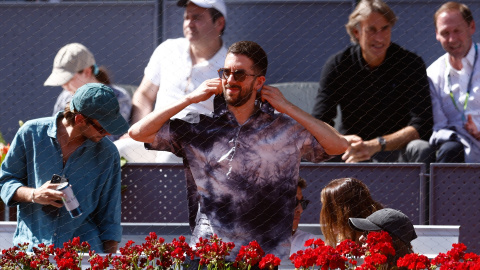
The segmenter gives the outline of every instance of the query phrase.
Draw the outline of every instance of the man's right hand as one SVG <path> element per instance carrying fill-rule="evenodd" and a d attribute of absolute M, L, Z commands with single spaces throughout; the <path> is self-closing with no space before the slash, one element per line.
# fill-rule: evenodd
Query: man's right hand
<path fill-rule="evenodd" d="M 33 197 L 34 202 L 39 204 L 46 205 L 51 205 L 59 208 L 63 206 L 63 204 L 57 202 L 57 201 L 61 201 L 64 196 L 63 192 L 55 190 L 61 184 L 53 184 L 49 181 L 47 181 L 40 187 L 34 190 Z"/>
<path fill-rule="evenodd" d="M 368 160 L 377 152 L 376 140 L 365 141 L 357 135 L 345 135 L 344 137 L 350 145 L 342 158 L 346 163 L 355 163 L 363 161 Z"/>
<path fill-rule="evenodd" d="M 190 105 L 196 103 L 206 100 L 213 95 L 223 93 L 222 80 L 218 78 L 219 79 L 212 79 L 204 81 L 196 90 L 190 93 L 174 103 L 171 104 L 162 108 L 158 108 L 136 123 L 131 126 L 128 133 L 132 139 L 142 142 L 149 143 L 153 142 L 157 133 L 166 122 L 172 117 Z"/>
<path fill-rule="evenodd" d="M 205 81 L 198 87 L 194 91 L 187 95 L 187 98 L 191 104 L 196 103 L 198 103 L 207 100 L 213 95 L 217 95 L 223 93 L 223 87 L 222 80 L 218 78 L 214 78 L 216 79 L 210 79 Z"/>

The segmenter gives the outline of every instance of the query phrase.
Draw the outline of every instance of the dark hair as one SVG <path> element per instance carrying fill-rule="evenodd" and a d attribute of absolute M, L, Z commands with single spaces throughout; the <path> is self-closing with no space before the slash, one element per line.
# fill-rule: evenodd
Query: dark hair
<path fill-rule="evenodd" d="M 297 184 L 297 186 L 301 188 L 301 189 L 305 189 L 307 187 L 307 183 L 305 179 L 301 177 L 299 177 Z"/>
<path fill-rule="evenodd" d="M 99 71 L 97 75 L 95 75 L 95 78 L 101 83 L 106 85 L 110 85 L 111 84 L 111 80 L 107 70 L 106 67 L 102 66 L 100 66 L 99 69 Z M 94 71 L 94 67 L 92 65 L 92 72 Z"/>
<path fill-rule="evenodd" d="M 70 102 L 67 102 L 66 106 L 65 107 L 63 116 L 66 120 L 69 125 L 74 126 L 75 124 L 75 114 L 76 116 L 77 112 L 72 112 L 70 109 Z"/>
<path fill-rule="evenodd" d="M 404 257 L 405 255 L 414 253 L 412 245 L 409 242 L 408 244 L 401 240 L 396 236 L 392 234 L 388 234 L 392 237 L 392 245 L 395 250 L 395 255 L 388 255 L 387 258 L 387 262 L 389 266 L 388 269 L 405 270 L 408 268 L 404 267 L 398 268 L 397 266 L 397 262 L 399 258 Z"/>
<path fill-rule="evenodd" d="M 208 8 L 209 13 L 212 19 L 213 23 L 215 23 L 219 18 L 224 17 L 222 13 L 221 12 L 214 8 Z M 224 20 L 225 22 L 224 26 L 221 31 L 220 35 L 223 36 L 224 34 L 225 29 L 226 25 L 226 20 Z"/>
<path fill-rule="evenodd" d="M 349 226 L 348 220 L 352 217 L 357 218 L 365 218 L 376 211 L 383 208 L 381 204 L 375 201 L 371 196 L 368 187 L 362 182 L 355 178 L 342 178 L 331 180 L 321 192 L 321 198 L 322 206 L 320 216 L 320 223 L 322 232 L 325 237 L 325 242 L 329 245 L 335 247 L 337 243 L 346 239 L 350 239 L 358 243 L 361 234 L 357 232 Z"/>
<path fill-rule="evenodd" d="M 110 85 L 111 83 L 110 77 L 106 68 L 107 67 L 102 66 L 98 67 L 98 72 L 99 73 L 95 74 L 95 65 L 92 65 L 90 68 L 92 73 L 97 80 L 101 83 L 106 85 Z M 77 73 L 81 73 L 84 71 L 82 70 L 81 70 Z"/>
<path fill-rule="evenodd" d="M 227 54 L 230 53 L 234 54 L 243 55 L 249 58 L 253 63 L 253 68 L 256 73 L 261 76 L 265 76 L 267 71 L 268 65 L 268 59 L 266 53 L 259 44 L 252 41 L 240 41 L 231 45 L 228 50 Z"/>
<path fill-rule="evenodd" d="M 375 12 L 381 14 L 389 23 L 393 27 L 397 20 L 397 18 L 395 14 L 386 3 L 381 0 L 361 0 L 356 7 L 352 13 L 350 14 L 348 23 L 345 26 L 350 38 L 353 43 L 358 43 L 358 41 L 354 34 L 354 30 L 359 28 L 360 22 L 366 19 L 371 13 Z"/>
<path fill-rule="evenodd" d="M 434 17 L 434 23 L 436 28 L 436 23 L 439 15 L 443 12 L 448 11 L 458 11 L 462 16 L 465 21 L 466 21 L 469 26 L 473 20 L 473 16 L 471 11 L 467 5 L 461 3 L 455 2 L 448 2 L 444 4 L 435 12 Z"/>

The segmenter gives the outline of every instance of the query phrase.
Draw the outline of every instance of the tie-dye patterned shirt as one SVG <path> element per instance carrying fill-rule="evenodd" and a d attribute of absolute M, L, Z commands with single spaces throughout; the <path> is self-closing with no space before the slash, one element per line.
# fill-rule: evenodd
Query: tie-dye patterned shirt
<path fill-rule="evenodd" d="M 239 248 L 256 239 L 267 254 L 272 253 L 281 258 L 288 255 L 289 250 L 281 246 L 291 235 L 299 169 L 301 160 L 319 162 L 330 158 L 315 138 L 301 125 L 287 115 L 273 112 L 272 108 L 268 103 L 263 105 L 241 126 L 224 105 L 216 109 L 213 116 L 197 115 L 197 121 L 189 122 L 178 119 L 168 121 L 159 131 L 153 143 L 145 145 L 150 149 L 170 151 L 185 160 L 185 165 L 190 167 L 199 195 L 199 211 L 196 218 L 196 224 L 192 237 L 192 246 L 201 237 L 206 239 L 215 233 L 226 242 L 235 242 L 235 247 L 229 259 L 234 260 Z"/>

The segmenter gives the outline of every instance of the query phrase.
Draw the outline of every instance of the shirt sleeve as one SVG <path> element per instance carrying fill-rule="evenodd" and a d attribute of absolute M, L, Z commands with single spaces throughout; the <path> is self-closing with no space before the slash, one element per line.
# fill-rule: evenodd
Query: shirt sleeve
<path fill-rule="evenodd" d="M 122 88 L 116 87 L 117 93 L 117 99 L 119 103 L 120 111 L 120 113 L 127 122 L 130 122 L 130 117 L 131 113 L 132 103 L 130 95 L 126 92 L 126 90 Z"/>
<path fill-rule="evenodd" d="M 435 80 L 429 76 L 435 76 L 432 71 L 431 73 L 430 71 L 428 80 L 429 80 L 430 92 L 432 102 L 433 122 L 434 122 L 433 129 L 435 131 L 439 130 L 448 126 L 448 119 L 445 113 L 442 108 L 442 99 L 441 95 L 442 91 L 441 87 L 437 84 L 440 82 L 436 77 L 435 79 L 436 83 L 433 81 Z M 430 67 L 429 70 L 430 70 L 434 67 Z"/>
<path fill-rule="evenodd" d="M 120 158 L 118 152 L 114 152 L 112 157 L 113 161 L 112 167 L 107 178 L 107 181 L 103 187 L 97 209 L 95 211 L 94 219 L 100 233 L 100 237 L 101 241 L 112 240 L 119 242 L 121 241 L 122 232 L 121 221 L 121 177 Z"/>
<path fill-rule="evenodd" d="M 12 142 L 9 150 L 1 166 L 0 177 L 0 195 L 5 204 L 10 207 L 19 204 L 11 199 L 19 187 L 28 185 L 27 161 L 26 156 L 26 151 L 23 133 L 26 128 L 25 124 L 18 132 Z"/>
<path fill-rule="evenodd" d="M 315 118 L 319 119 L 333 126 L 337 111 L 336 109 L 339 99 L 335 97 L 335 92 L 341 88 L 337 83 L 337 74 L 336 69 L 335 56 L 332 56 L 326 63 L 322 69 L 319 89 L 316 97 L 315 104 L 313 109 L 312 114 Z"/>
<path fill-rule="evenodd" d="M 190 133 L 190 127 L 188 123 L 180 119 L 174 119 L 166 122 L 157 133 L 154 140 L 151 144 L 146 143 L 145 148 L 149 150 L 167 151 L 172 153 L 179 157 L 183 157 L 182 140 L 188 138 Z"/>
<path fill-rule="evenodd" d="M 161 61 L 166 58 L 164 51 L 166 50 L 167 42 L 164 42 L 158 46 L 155 50 L 150 59 L 149 62 L 145 68 L 144 73 L 145 77 L 149 79 L 152 83 L 158 86 L 160 85 L 161 77 Z"/>
<path fill-rule="evenodd" d="M 410 66 L 410 86 L 408 90 L 412 99 L 409 101 L 412 103 L 410 113 L 410 117 L 409 126 L 413 126 L 419 134 L 421 139 L 428 141 L 433 127 L 432 104 L 430 93 L 430 89 L 425 65 L 422 59 L 417 56 Z"/>
<path fill-rule="evenodd" d="M 333 157 L 333 156 L 328 155 L 325 151 L 323 147 L 311 133 L 302 127 L 303 131 L 301 131 L 300 135 L 302 144 L 301 146 L 302 160 L 316 163 L 327 160 Z"/>

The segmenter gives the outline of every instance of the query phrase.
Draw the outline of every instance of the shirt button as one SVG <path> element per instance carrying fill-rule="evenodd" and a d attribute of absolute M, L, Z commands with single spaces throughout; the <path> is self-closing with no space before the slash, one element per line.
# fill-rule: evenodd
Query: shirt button
<path fill-rule="evenodd" d="M 57 234 L 55 233 L 52 235 L 57 236 Z"/>

